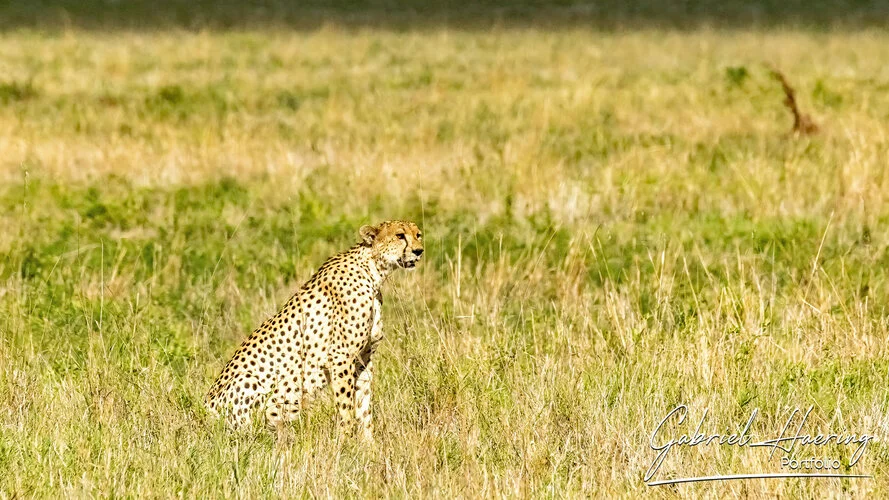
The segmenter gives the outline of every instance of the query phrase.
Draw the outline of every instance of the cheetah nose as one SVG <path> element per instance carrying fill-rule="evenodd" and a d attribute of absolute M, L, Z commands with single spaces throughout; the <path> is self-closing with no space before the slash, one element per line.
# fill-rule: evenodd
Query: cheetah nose
<path fill-rule="evenodd" d="M 422 255 L 423 251 L 423 249 L 414 249 L 412 253 L 418 257 Z"/>

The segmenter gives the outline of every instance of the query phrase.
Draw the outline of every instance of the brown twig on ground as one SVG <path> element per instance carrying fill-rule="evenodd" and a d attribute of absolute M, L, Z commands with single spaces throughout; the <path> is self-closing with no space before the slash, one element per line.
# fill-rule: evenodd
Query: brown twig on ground
<path fill-rule="evenodd" d="M 792 132 L 798 134 L 810 135 L 818 132 L 819 128 L 817 124 L 812 120 L 810 116 L 805 114 L 800 111 L 795 98 L 795 90 L 791 86 L 782 72 L 770 66 L 771 75 L 781 83 L 785 96 L 784 104 L 793 113 L 794 121 Z"/>

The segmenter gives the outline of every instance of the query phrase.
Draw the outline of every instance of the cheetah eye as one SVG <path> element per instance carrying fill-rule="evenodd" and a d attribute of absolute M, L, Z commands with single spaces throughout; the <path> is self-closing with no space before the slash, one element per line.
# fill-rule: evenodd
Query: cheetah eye
<path fill-rule="evenodd" d="M 421 240 L 422 239 L 422 235 L 421 233 L 417 233 L 417 237 L 416 235 L 417 240 Z"/>
<path fill-rule="evenodd" d="M 397 233 L 397 237 L 405 241 L 406 237 L 405 233 Z"/>

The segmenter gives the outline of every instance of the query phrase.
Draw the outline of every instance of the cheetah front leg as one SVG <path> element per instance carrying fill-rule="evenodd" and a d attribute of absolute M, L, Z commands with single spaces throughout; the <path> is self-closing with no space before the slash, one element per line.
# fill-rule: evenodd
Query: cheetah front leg
<path fill-rule="evenodd" d="M 355 357 L 346 352 L 337 352 L 332 354 L 332 364 L 331 368 L 332 382 L 332 386 L 335 396 L 335 400 L 340 418 L 340 428 L 346 434 L 351 435 L 354 430 L 354 421 L 355 411 L 354 404 L 356 373 Z"/>
<path fill-rule="evenodd" d="M 356 384 L 356 416 L 361 433 L 362 438 L 367 441 L 373 441 L 373 428 L 371 402 L 372 396 L 373 363 L 371 357 L 373 349 L 368 349 L 362 354 L 358 368 L 359 372 Z"/>
<path fill-rule="evenodd" d="M 372 398 L 373 364 L 372 357 L 378 344 L 383 338 L 381 317 L 382 303 L 382 295 L 377 291 L 373 305 L 368 344 L 362 352 L 358 361 L 358 377 L 356 385 L 356 416 L 361 430 L 362 438 L 366 441 L 373 441 L 373 433 Z"/>

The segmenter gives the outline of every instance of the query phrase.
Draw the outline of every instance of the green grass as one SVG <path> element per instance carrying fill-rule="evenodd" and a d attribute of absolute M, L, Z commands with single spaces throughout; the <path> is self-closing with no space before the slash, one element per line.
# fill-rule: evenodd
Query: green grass
<path fill-rule="evenodd" d="M 664 27 L 684 29 L 718 26 L 723 27 L 799 27 L 810 29 L 884 27 L 889 14 L 881 0 L 690 0 L 682 2 L 655 2 L 647 0 L 441 0 L 434 2 L 419 0 L 303 0 L 299 2 L 284 0 L 165 0 L 161 6 L 151 0 L 34 0 L 29 2 L 6 2 L 0 5 L 0 29 L 36 28 L 53 30 L 70 27 L 105 30 L 144 30 L 177 28 L 190 30 L 265 29 L 269 27 L 310 30 L 326 24 L 358 28 L 371 26 L 399 30 L 447 26 L 459 29 L 486 29 L 493 25 L 515 27 L 593 27 L 604 30 Z"/>
<path fill-rule="evenodd" d="M 486 31 L 429 26 L 421 30 L 328 27 L 319 30 L 159 31 L 6 31 L 0 61 L 0 471 L 0 497 L 495 496 L 885 496 L 889 490 L 889 348 L 889 182 L 886 167 L 889 108 L 889 35 L 882 31 L 809 31 L 789 28 L 604 31 L 506 26 Z M 428 252 L 418 270 L 393 276 L 385 291 L 385 342 L 380 350 L 376 385 L 377 445 L 369 450 L 337 437 L 332 402 L 319 400 L 281 443 L 262 430 L 231 436 L 202 409 L 202 396 L 238 343 L 330 255 L 356 242 L 359 225 L 389 218 L 416 219 L 424 232 Z M 874 473 L 874 481 L 772 480 L 650 488 L 641 479 L 656 454 L 647 447 L 653 427 L 678 404 L 690 404 L 694 419 L 709 407 L 708 433 L 735 430 L 759 407 L 754 432 L 765 437 L 780 430 L 791 408 L 815 406 L 809 430 L 876 434 L 878 439 L 852 472 Z M 710 447 L 671 453 L 660 477 L 778 471 L 777 460 L 757 451 Z M 762 63 L 774 63 L 796 84 L 801 104 L 824 129 L 814 137 L 793 137 L 782 93 Z M 850 455 L 835 446 L 823 454 Z"/>

